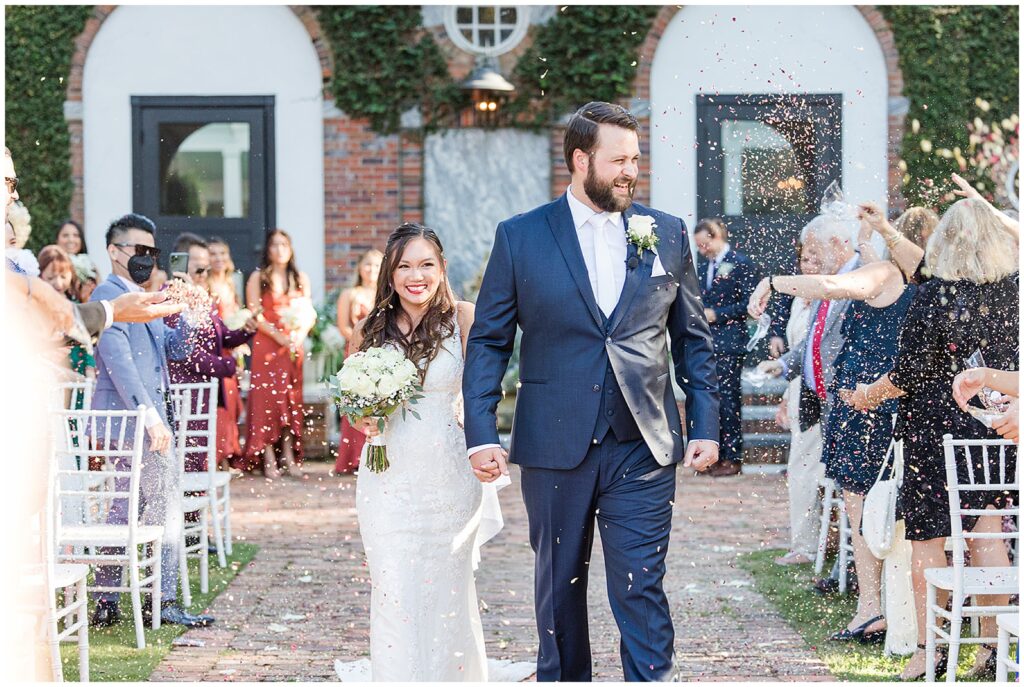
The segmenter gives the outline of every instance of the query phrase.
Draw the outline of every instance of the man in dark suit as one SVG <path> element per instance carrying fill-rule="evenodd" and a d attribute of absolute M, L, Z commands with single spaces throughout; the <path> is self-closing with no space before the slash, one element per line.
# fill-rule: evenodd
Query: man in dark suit
<path fill-rule="evenodd" d="M 596 518 L 605 554 L 610 604 L 621 634 L 620 652 L 627 681 L 671 679 L 675 634 L 663 585 L 678 463 L 702 471 L 717 460 L 718 398 L 711 337 L 703 313 L 685 229 L 680 218 L 631 202 L 639 172 L 639 124 L 622 106 L 594 101 L 573 114 L 566 128 L 564 154 L 573 182 L 558 200 L 500 223 L 476 303 L 476 318 L 468 339 L 464 378 L 465 432 L 472 467 L 480 480 L 489 482 L 508 471 L 496 428 L 496 408 L 518 328 L 522 329 L 519 388 L 509 460 L 519 465 L 535 560 L 535 597 L 539 640 L 538 681 L 588 681 L 592 679 L 587 600 L 588 569 Z M 686 445 L 671 383 L 666 329 L 670 335 L 675 377 L 686 394 Z"/>
<path fill-rule="evenodd" d="M 707 261 L 700 267 L 699 280 L 705 315 L 712 332 L 721 400 L 720 405 L 721 461 L 705 474 L 715 477 L 734 475 L 741 472 L 743 452 L 741 411 L 742 405 L 741 381 L 740 377 L 748 339 L 746 305 L 758 281 L 756 267 L 747 257 L 731 248 L 725 223 L 719 218 L 702 219 L 696 226 L 694 236 L 697 249 Z"/>

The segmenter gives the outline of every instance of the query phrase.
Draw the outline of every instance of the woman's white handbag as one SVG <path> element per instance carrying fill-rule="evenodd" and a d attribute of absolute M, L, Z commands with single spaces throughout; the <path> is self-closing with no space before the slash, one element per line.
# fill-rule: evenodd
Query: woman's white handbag
<path fill-rule="evenodd" d="M 879 559 L 885 559 L 893 549 L 896 538 L 896 508 L 899 488 L 903 475 L 903 460 L 902 443 L 894 440 L 890 445 L 878 475 L 874 484 L 865 496 L 862 514 L 862 527 L 863 537 L 872 554 Z M 888 479 L 881 479 L 892 459 L 892 470 Z"/>

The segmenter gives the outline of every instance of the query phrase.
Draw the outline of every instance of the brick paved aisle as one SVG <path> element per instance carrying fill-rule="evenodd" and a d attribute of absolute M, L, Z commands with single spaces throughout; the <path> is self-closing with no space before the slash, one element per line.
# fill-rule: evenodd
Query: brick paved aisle
<path fill-rule="evenodd" d="M 211 606 L 217 625 L 184 634 L 204 646 L 176 646 L 153 674 L 151 680 L 253 681 L 334 680 L 334 658 L 350 660 L 367 655 L 369 582 L 363 560 L 355 513 L 353 477 L 332 478 L 325 463 L 307 465 L 310 480 L 270 482 L 249 476 L 232 483 L 235 534 L 262 547 L 255 560 Z M 767 547 L 784 547 L 787 518 L 784 480 L 777 476 L 748 475 L 716 480 L 684 476 L 681 469 L 666 589 L 673 607 L 681 679 L 691 680 L 828 680 L 827 669 L 763 598 L 753 590 L 750 576 L 734 564 L 737 553 Z M 532 605 L 532 554 L 517 483 L 501 492 L 506 529 L 487 546 L 478 579 L 478 589 L 486 608 L 483 616 L 488 656 L 533 661 L 536 646 Z M 596 541 L 591 580 L 591 626 L 595 680 L 619 681 L 618 637 L 607 602 L 600 543 Z"/>

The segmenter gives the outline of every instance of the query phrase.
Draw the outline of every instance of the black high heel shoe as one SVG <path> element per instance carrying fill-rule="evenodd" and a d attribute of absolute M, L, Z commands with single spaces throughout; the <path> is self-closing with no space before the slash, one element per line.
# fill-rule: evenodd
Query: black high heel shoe
<path fill-rule="evenodd" d="M 948 649 L 939 649 L 939 655 L 935 663 L 935 679 L 939 680 L 945 677 L 948 665 Z M 917 675 L 905 678 L 899 675 L 895 677 L 895 681 L 920 681 L 924 680 L 926 673 L 926 669 Z M 917 647 L 922 650 L 927 650 L 926 644 L 917 644 Z"/>
<path fill-rule="evenodd" d="M 884 619 L 883 614 L 870 619 L 853 630 L 845 629 L 834 633 L 829 637 L 829 641 L 847 641 L 856 640 L 867 643 L 877 643 L 879 634 L 884 642 L 885 630 L 880 630 L 872 632 L 865 636 L 865 630 L 877 621 Z"/>

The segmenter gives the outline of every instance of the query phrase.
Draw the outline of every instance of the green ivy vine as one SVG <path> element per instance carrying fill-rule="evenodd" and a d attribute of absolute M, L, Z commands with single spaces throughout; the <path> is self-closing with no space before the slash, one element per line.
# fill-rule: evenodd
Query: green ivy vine
<path fill-rule="evenodd" d="M 600 6 L 561 6 L 555 18 L 537 29 L 531 45 L 519 59 L 511 77 L 517 88 L 517 96 L 509 106 L 510 113 L 520 115 L 519 121 L 536 126 L 544 126 L 590 101 L 599 100 L 614 102 L 630 97 L 639 61 L 638 53 L 661 6 L 604 5 Z"/>
<path fill-rule="evenodd" d="M 6 146 L 11 149 L 19 179 L 19 194 L 31 214 L 33 230 L 27 247 L 35 251 L 55 240 L 56 224 L 67 216 L 73 192 L 70 161 L 70 136 L 63 109 L 75 38 L 81 33 L 93 8 L 89 6 L 8 5 L 5 9 L 6 30 L 5 47 L 6 65 L 5 104 Z"/>
<path fill-rule="evenodd" d="M 902 148 L 902 157 L 906 167 L 904 194 L 910 204 L 937 205 L 941 189 L 949 188 L 948 177 L 957 168 L 953 161 L 936 156 L 932 151 L 942 148 L 967 150 L 969 133 L 966 125 L 979 113 L 974 101 L 980 97 L 992 106 L 986 118 L 996 122 L 1019 111 L 1019 77 L 1018 44 L 1019 9 L 1016 5 L 986 6 L 975 5 L 941 6 L 889 5 L 879 7 L 894 32 L 904 83 L 904 95 L 911 101 Z"/>
<path fill-rule="evenodd" d="M 390 135 L 398 130 L 402 113 L 417 106 L 424 115 L 424 129 L 433 129 L 449 121 L 466 103 L 466 97 L 449 75 L 446 62 L 431 34 L 422 30 L 420 6 L 372 5 L 368 6 L 322 6 L 317 8 L 319 22 L 333 53 L 334 73 L 330 88 L 337 106 L 352 117 L 369 119 L 376 132 Z"/>

